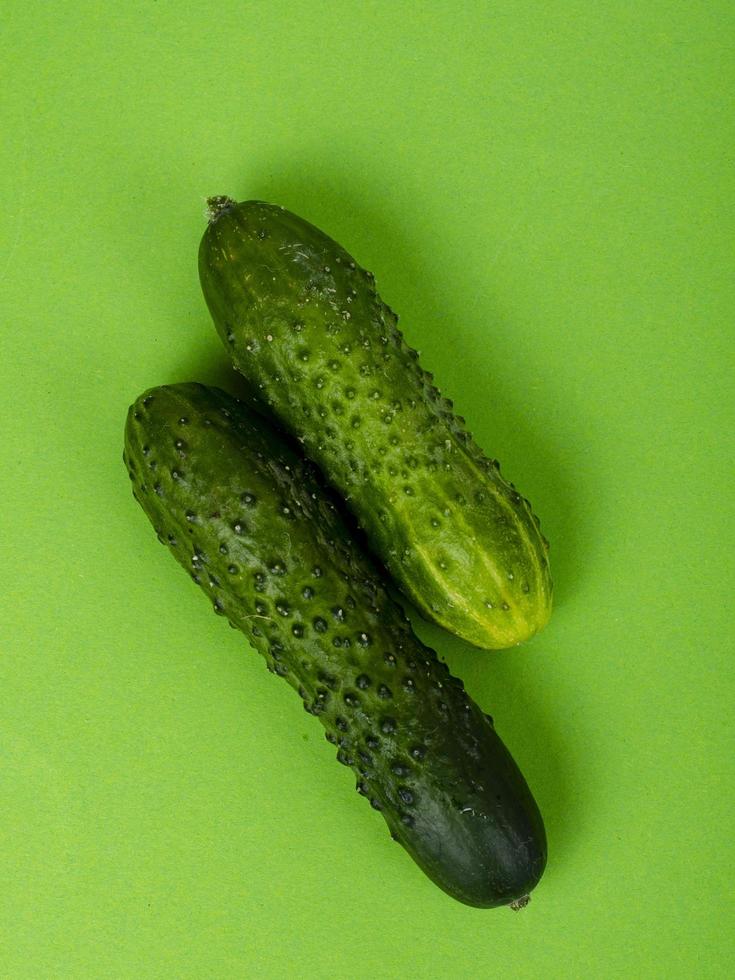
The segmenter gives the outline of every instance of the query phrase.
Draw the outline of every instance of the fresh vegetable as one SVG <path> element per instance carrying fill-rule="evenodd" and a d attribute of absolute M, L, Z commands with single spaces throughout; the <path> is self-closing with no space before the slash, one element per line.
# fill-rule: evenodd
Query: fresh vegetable
<path fill-rule="evenodd" d="M 543 627 L 551 614 L 552 592 L 546 541 L 526 499 L 500 475 L 498 463 L 484 455 L 438 390 L 397 327 L 397 316 L 381 301 L 372 278 L 344 249 L 308 222 L 279 207 L 259 201 L 236 202 L 222 196 L 210 199 L 210 220 L 199 249 L 200 280 L 212 317 L 237 369 L 247 378 L 260 403 L 295 437 L 346 501 L 367 535 L 371 549 L 424 615 L 477 646 L 493 649 L 511 646 L 526 640 Z"/>
<path fill-rule="evenodd" d="M 215 611 L 244 633 L 272 670 L 297 690 L 307 711 L 319 718 L 340 762 L 356 773 L 358 789 L 384 817 L 391 832 L 431 879 L 459 901 L 483 908 L 522 901 L 541 876 L 547 858 L 543 823 L 527 785 L 491 723 L 435 654 L 418 640 L 400 608 L 388 595 L 378 571 L 351 536 L 334 501 L 315 471 L 266 421 L 223 392 L 192 383 L 151 389 L 137 400 L 128 413 L 124 457 L 135 495 L 162 541 L 208 597 Z"/>

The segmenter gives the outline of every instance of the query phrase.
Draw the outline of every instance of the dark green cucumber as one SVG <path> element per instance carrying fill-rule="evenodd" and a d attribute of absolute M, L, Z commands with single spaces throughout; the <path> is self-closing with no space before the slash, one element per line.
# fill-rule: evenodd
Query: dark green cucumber
<path fill-rule="evenodd" d="M 236 366 L 281 424 L 304 444 L 306 451 L 344 498 L 368 535 L 371 548 L 424 615 L 479 647 L 496 649 L 525 641 L 544 626 L 551 612 L 552 585 L 547 556 L 548 545 L 526 499 L 501 477 L 497 461 L 486 458 L 440 393 L 397 327 L 397 316 L 379 299 L 373 279 L 345 250 L 308 222 L 279 207 L 254 200 L 238 204 L 226 198 L 210 199 L 211 220 L 200 245 L 199 268 L 202 288 L 216 326 Z"/>
<path fill-rule="evenodd" d="M 457 900 L 483 908 L 520 901 L 538 882 L 547 859 L 543 822 L 525 781 L 487 717 L 466 693 L 463 686 L 414 634 L 400 607 L 389 597 L 375 567 L 355 543 L 314 467 L 297 454 L 267 422 L 221 391 L 192 383 L 150 390 L 131 407 L 127 420 L 124 457 L 136 496 L 159 536 L 207 595 L 215 611 L 243 631 L 272 671 L 284 677 L 301 695 L 306 710 L 320 718 L 340 762 L 355 770 L 358 788 L 383 815 L 392 833 L 432 880 Z"/>

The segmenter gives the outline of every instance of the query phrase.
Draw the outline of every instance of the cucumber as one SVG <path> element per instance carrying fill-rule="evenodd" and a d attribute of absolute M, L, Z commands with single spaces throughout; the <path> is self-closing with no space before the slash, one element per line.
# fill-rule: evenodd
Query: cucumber
<path fill-rule="evenodd" d="M 378 297 L 373 278 L 344 249 L 308 222 L 279 207 L 255 200 L 240 204 L 222 196 L 210 199 L 210 220 L 199 249 L 200 282 L 215 325 L 237 369 L 247 378 L 257 399 L 296 438 L 345 500 L 367 535 L 370 547 L 423 615 L 475 645 L 487 649 L 510 647 L 528 639 L 545 625 L 551 613 L 552 589 L 546 541 L 526 499 L 500 475 L 498 463 L 484 455 L 440 393 L 397 327 L 397 317 Z"/>
<path fill-rule="evenodd" d="M 393 836 L 436 884 L 460 901 L 480 908 L 521 902 L 539 880 L 546 862 L 546 841 L 541 817 L 526 782 L 488 719 L 434 653 L 417 639 L 400 607 L 389 596 L 376 568 L 353 540 L 334 501 L 311 463 L 302 458 L 267 422 L 224 392 L 193 383 L 152 389 L 138 399 L 127 415 L 124 458 L 137 498 L 162 541 L 208 597 L 215 611 L 244 633 L 274 673 L 283 677 L 300 695 L 307 711 L 319 718 L 341 762 L 357 775 L 357 788 L 384 817 Z"/>

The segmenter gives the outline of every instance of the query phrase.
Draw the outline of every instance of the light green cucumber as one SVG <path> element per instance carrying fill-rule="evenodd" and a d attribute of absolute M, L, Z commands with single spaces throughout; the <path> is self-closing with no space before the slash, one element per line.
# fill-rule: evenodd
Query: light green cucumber
<path fill-rule="evenodd" d="M 278 206 L 253 200 L 238 204 L 227 198 L 210 199 L 211 219 L 201 242 L 199 257 L 200 280 L 213 319 L 235 365 L 251 385 L 256 397 L 301 444 L 346 501 L 367 535 L 371 549 L 424 615 L 479 647 L 504 648 L 528 639 L 545 625 L 551 612 L 552 588 L 546 542 L 527 500 L 500 475 L 498 464 L 481 451 L 404 340 L 394 313 L 380 300 L 372 277 L 343 248 L 314 226 Z"/>

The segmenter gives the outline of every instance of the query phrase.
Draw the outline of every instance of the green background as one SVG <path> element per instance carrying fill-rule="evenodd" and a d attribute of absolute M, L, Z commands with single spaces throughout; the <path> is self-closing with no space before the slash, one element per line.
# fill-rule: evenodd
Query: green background
<path fill-rule="evenodd" d="M 1 34 L 3 142 L 0 164 L 3 635 L 0 662 L 0 974 L 4 977 L 725 977 L 733 973 L 733 476 L 734 8 L 728 2 L 288 2 L 10 3 Z M 372 270 L 407 334 L 482 444 L 533 503 L 551 543 L 557 602 L 550 626 L 526 647 L 497 654 L 477 652 L 418 620 L 417 627 L 493 716 L 535 792 L 546 821 L 551 852 L 546 874 L 524 913 L 464 908 L 433 887 L 391 839 L 296 698 L 215 616 L 161 547 L 133 500 L 120 456 L 127 405 L 147 386 L 181 380 L 215 381 L 237 391 L 200 295 L 195 262 L 207 194 L 274 199 L 326 229 Z"/>

